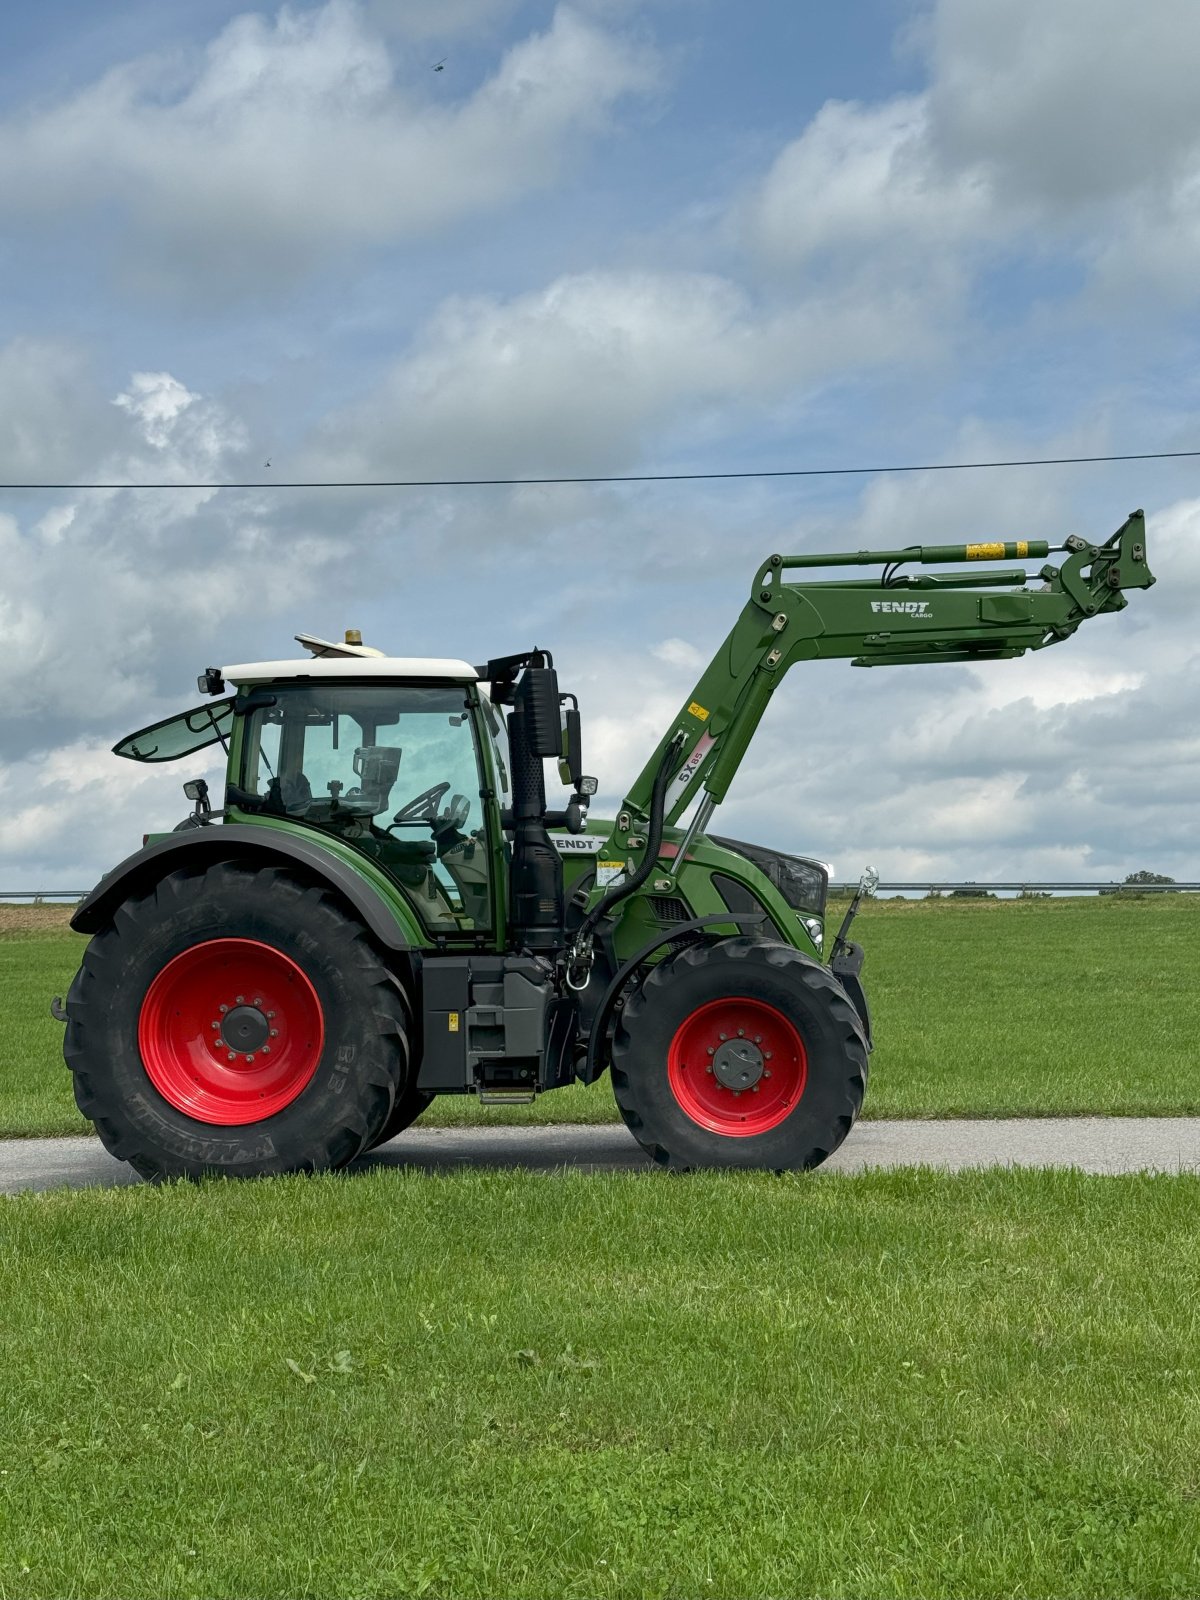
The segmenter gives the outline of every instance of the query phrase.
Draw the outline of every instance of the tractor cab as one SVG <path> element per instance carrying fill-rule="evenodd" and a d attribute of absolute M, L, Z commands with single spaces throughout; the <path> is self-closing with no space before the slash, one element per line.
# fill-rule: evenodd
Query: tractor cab
<path fill-rule="evenodd" d="M 204 673 L 199 685 L 221 697 L 124 738 L 114 752 L 145 763 L 174 760 L 220 742 L 227 760 L 224 808 L 213 813 L 203 782 L 184 785 L 197 808 L 180 828 L 208 827 L 220 815 L 227 824 L 250 824 L 288 833 L 315 834 L 377 868 L 415 916 L 424 942 L 494 947 L 509 918 L 514 836 L 546 822 L 544 788 L 535 817 L 514 815 L 508 730 L 496 700 L 516 703 L 518 681 L 530 657 L 505 658 L 492 677 L 461 660 L 389 657 L 355 644 L 335 645 L 304 639 L 317 658 L 234 664 Z M 564 728 L 577 712 L 560 715 L 556 677 L 542 668 L 538 768 L 545 753 L 563 754 Z M 550 898 L 561 903 L 561 882 Z"/>

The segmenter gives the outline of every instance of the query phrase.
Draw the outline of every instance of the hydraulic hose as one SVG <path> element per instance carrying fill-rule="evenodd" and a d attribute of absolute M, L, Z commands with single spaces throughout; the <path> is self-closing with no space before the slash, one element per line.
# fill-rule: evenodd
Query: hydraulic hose
<path fill-rule="evenodd" d="M 663 837 L 666 789 L 679 748 L 674 738 L 664 752 L 652 786 L 650 801 L 647 840 L 641 864 L 630 877 L 614 886 L 583 919 L 575 935 L 574 944 L 577 949 L 584 945 L 602 919 L 618 904 L 639 889 L 654 869 Z"/>

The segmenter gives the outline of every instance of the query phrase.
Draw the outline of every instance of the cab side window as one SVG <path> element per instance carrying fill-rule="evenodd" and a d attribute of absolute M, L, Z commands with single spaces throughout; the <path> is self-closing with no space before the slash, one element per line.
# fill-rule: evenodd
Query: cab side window
<path fill-rule="evenodd" d="M 430 931 L 443 934 L 469 933 L 492 926 L 490 847 L 480 795 L 481 769 L 470 706 L 463 687 L 342 683 L 337 685 L 272 685 L 272 703 L 252 713 L 245 742 L 241 784 L 251 806 L 332 833 L 378 863 L 397 882 Z"/>

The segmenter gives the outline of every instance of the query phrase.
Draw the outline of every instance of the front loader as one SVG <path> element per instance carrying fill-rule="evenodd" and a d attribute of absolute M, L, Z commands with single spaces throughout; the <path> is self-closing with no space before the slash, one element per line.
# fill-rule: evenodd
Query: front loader
<path fill-rule="evenodd" d="M 872 1030 L 850 915 L 826 940 L 827 871 L 820 862 L 708 831 L 781 677 L 794 663 L 838 657 L 866 666 L 1009 659 L 1065 640 L 1088 618 L 1123 609 L 1127 591 L 1152 585 L 1140 510 L 1101 546 L 1071 537 L 1038 573 L 991 563 L 1046 559 L 1050 545 L 1035 540 L 769 558 L 757 571 L 747 603 L 610 821 L 587 816 L 598 782 L 583 773 L 579 709 L 542 649 L 486 662 L 384 656 L 350 636 L 339 645 L 298 635 L 312 657 L 208 668 L 199 679 L 205 703 L 122 739 L 115 753 L 153 764 L 221 745 L 227 770 L 222 808 L 214 810 L 202 779 L 185 784 L 194 812 L 113 870 L 75 912 L 73 927 L 92 936 L 66 1002 L 65 1052 L 79 1105 L 111 1152 L 146 1176 L 253 1175 L 337 1167 L 404 1130 L 439 1094 L 475 1095 L 483 1106 L 512 1104 L 609 1070 L 619 1110 L 636 1138 L 662 1165 L 801 1169 L 819 1164 L 850 1131 L 864 1095 Z M 554 757 L 571 792 L 565 806 L 548 806 L 543 762 Z M 812 577 L 833 568 L 882 568 L 866 576 Z"/>

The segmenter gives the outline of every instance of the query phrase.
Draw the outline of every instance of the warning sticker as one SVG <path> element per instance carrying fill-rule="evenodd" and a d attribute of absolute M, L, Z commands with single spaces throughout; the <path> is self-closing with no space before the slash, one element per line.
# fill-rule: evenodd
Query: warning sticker
<path fill-rule="evenodd" d="M 1005 552 L 1004 542 L 986 542 L 982 543 L 969 544 L 965 545 L 965 557 L 969 560 L 980 560 L 1003 559 Z"/>
<path fill-rule="evenodd" d="M 460 1013 L 456 1011 L 452 1011 L 448 1013 L 448 1031 L 452 1033 L 457 1033 L 460 1029 Z"/>
<path fill-rule="evenodd" d="M 597 865 L 595 882 L 598 887 L 606 887 L 614 883 L 625 874 L 625 861 L 612 861 L 598 860 Z"/>
<path fill-rule="evenodd" d="M 697 702 L 694 701 L 688 705 L 688 712 L 701 721 L 706 721 L 710 715 L 709 711 Z"/>

